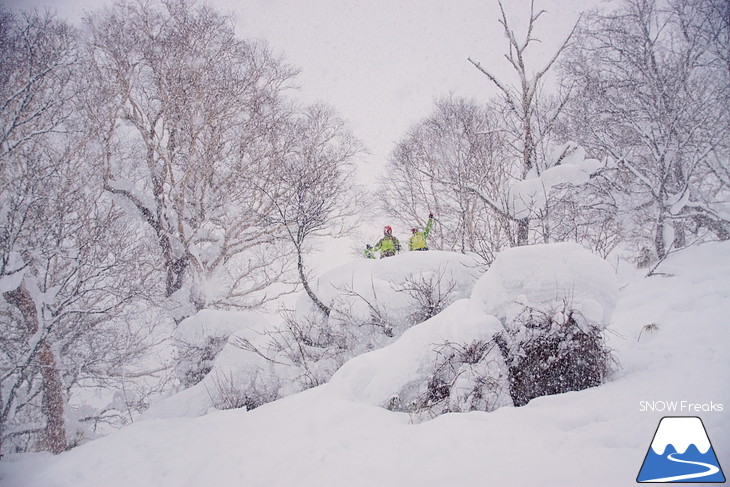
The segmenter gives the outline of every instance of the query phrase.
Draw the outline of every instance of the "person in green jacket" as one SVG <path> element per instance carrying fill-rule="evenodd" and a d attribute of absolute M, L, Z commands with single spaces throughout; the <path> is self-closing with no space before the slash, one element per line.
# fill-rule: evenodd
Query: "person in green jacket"
<path fill-rule="evenodd" d="M 365 254 L 368 258 L 374 258 L 372 252 L 380 251 L 380 258 L 383 258 L 393 256 L 400 250 L 400 244 L 397 238 L 392 235 L 392 228 L 386 225 L 384 228 L 384 237 L 379 240 L 373 247 L 366 247 Z"/>
<path fill-rule="evenodd" d="M 412 228 L 412 235 L 409 240 L 409 251 L 428 251 L 427 238 L 432 228 L 433 220 L 433 214 L 430 212 L 428 221 L 425 228 L 423 232 L 418 231 L 418 228 Z"/>
<path fill-rule="evenodd" d="M 372 252 L 373 251 L 373 247 L 369 244 L 367 244 L 365 249 L 364 252 L 365 257 L 369 259 L 375 259 L 375 257 Z"/>

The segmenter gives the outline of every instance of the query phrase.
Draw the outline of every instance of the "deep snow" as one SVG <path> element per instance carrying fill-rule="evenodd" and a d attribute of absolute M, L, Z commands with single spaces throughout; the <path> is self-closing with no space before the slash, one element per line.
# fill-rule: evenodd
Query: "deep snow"
<path fill-rule="evenodd" d="M 445 415 L 413 425 L 410 416 L 353 400 L 328 384 L 277 401 L 248 412 L 241 410 L 217 411 L 201 417 L 149 419 L 55 457 L 44 453 L 11 457 L 0 463 L 0 486 L 119 486 L 142 485 L 167 486 L 334 486 L 571 485 L 616 486 L 633 484 L 661 416 L 701 416 L 721 466 L 730 466 L 730 389 L 726 348 L 730 342 L 730 242 L 706 244 L 674 254 L 658 268 L 658 274 L 647 279 L 624 263 L 619 268 L 620 292 L 607 337 L 621 366 L 613 380 L 597 388 L 540 398 L 521 408 L 504 407 L 490 413 L 478 412 Z M 677 401 L 679 411 L 647 411 L 647 402 L 661 406 L 657 401 Z M 456 313 L 467 301 L 460 301 L 444 312 Z M 701 411 L 717 404 L 724 406 L 722 411 Z M 649 323 L 659 326 L 655 331 L 642 330 Z"/>

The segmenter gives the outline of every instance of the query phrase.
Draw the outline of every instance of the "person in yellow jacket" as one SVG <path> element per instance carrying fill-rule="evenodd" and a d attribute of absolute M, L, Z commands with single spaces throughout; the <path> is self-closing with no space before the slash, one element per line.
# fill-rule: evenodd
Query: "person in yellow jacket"
<path fill-rule="evenodd" d="M 430 212 L 428 221 L 425 228 L 423 232 L 418 231 L 418 228 L 412 228 L 412 234 L 409 240 L 409 251 L 428 251 L 427 239 L 432 227 L 433 223 L 433 214 Z"/>
<path fill-rule="evenodd" d="M 375 258 L 373 252 L 380 251 L 380 259 L 387 257 L 393 256 L 400 251 L 400 244 L 397 238 L 392 235 L 392 228 L 386 225 L 384 228 L 384 236 L 372 247 L 366 245 L 365 255 L 369 258 Z"/>

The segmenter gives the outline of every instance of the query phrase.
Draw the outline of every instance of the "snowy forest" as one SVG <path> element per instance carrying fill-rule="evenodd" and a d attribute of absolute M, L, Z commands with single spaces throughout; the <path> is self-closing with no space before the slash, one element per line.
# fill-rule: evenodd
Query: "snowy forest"
<path fill-rule="evenodd" d="M 503 1 L 491 27 L 504 33 L 499 50 L 512 70 L 507 77 L 474 55 L 463 59 L 494 96 L 481 99 L 435 92 L 430 113 L 397 135 L 378 185 L 358 184 L 365 146 L 347 124 L 347 115 L 324 103 L 304 103 L 297 94 L 299 69 L 265 41 L 238 36 L 234 17 L 193 0 L 121 0 L 89 13 L 75 26 L 44 10 L 0 9 L 0 456 L 32 452 L 63 453 L 148 417 L 200 416 L 219 410 L 258 408 L 323 384 L 417 425 L 447 414 L 522 406 L 537 398 L 609 384 L 626 365 L 607 338 L 618 299 L 617 266 L 629 267 L 644 281 L 667 273 L 662 264 L 688 251 L 730 239 L 730 6 L 726 0 L 621 0 L 610 10 L 585 11 L 555 50 L 538 60 L 528 55 L 550 28 L 549 13 L 535 0 L 530 11 L 514 11 Z M 429 212 L 436 218 L 426 252 L 406 252 L 404 234 L 398 256 L 370 260 L 355 249 L 351 263 L 319 276 L 311 272 L 318 240 L 349 237 L 362 224 L 425 228 Z M 627 341 L 642 343 L 663 326 L 646 320 Z M 730 247 L 722 246 L 713 254 L 720 262 Z"/>

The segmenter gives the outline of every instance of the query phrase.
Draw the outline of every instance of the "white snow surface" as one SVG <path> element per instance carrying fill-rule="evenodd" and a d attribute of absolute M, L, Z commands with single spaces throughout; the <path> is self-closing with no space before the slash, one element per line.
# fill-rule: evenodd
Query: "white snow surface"
<path fill-rule="evenodd" d="M 721 465 L 730 465 L 730 394 L 727 353 L 730 336 L 730 242 L 706 244 L 674 254 L 657 269 L 658 274 L 646 279 L 626 264 L 619 266 L 620 290 L 607 338 L 622 366 L 616 376 L 605 385 L 581 391 L 535 399 L 522 408 L 503 407 L 493 412 L 451 413 L 414 425 L 407 413 L 390 412 L 360 397 L 359 390 L 382 389 L 380 373 L 371 375 L 376 383 L 370 386 L 362 368 L 352 365 L 366 359 L 372 368 L 418 370 L 419 359 L 376 351 L 347 363 L 336 375 L 353 379 L 333 382 L 253 409 L 218 411 L 204 416 L 145 420 L 57 456 L 38 454 L 13 455 L 0 461 L 0 483 L 3 487 L 120 486 L 140 485 L 169 486 L 420 486 L 606 486 L 633 485 L 660 418 L 668 413 L 642 411 L 641 401 L 688 401 L 696 404 L 724 404 L 724 411 L 684 412 L 690 416 L 701 416 Z M 461 300 L 435 318 L 408 331 L 389 348 L 413 349 L 429 326 L 439 331 L 434 335 L 467 337 L 482 333 L 471 319 L 486 312 L 479 300 Z M 486 284 L 481 281 L 473 293 L 483 301 Z M 647 324 L 658 324 L 658 330 L 641 332 Z M 608 305 L 606 296 L 595 301 Z M 484 332 L 496 322 L 486 322 Z M 550 265 L 548 254 L 542 263 Z"/>
<path fill-rule="evenodd" d="M 487 273 L 475 285 L 472 298 L 482 303 L 484 313 L 495 316 L 509 328 L 515 318 L 527 307 L 548 311 L 557 302 L 567 298 L 569 308 L 579 312 L 573 316 L 579 325 L 588 324 L 601 327 L 610 321 L 617 299 L 617 282 L 613 268 L 604 260 L 594 255 L 576 243 L 556 243 L 512 248 L 501 252 Z"/>

